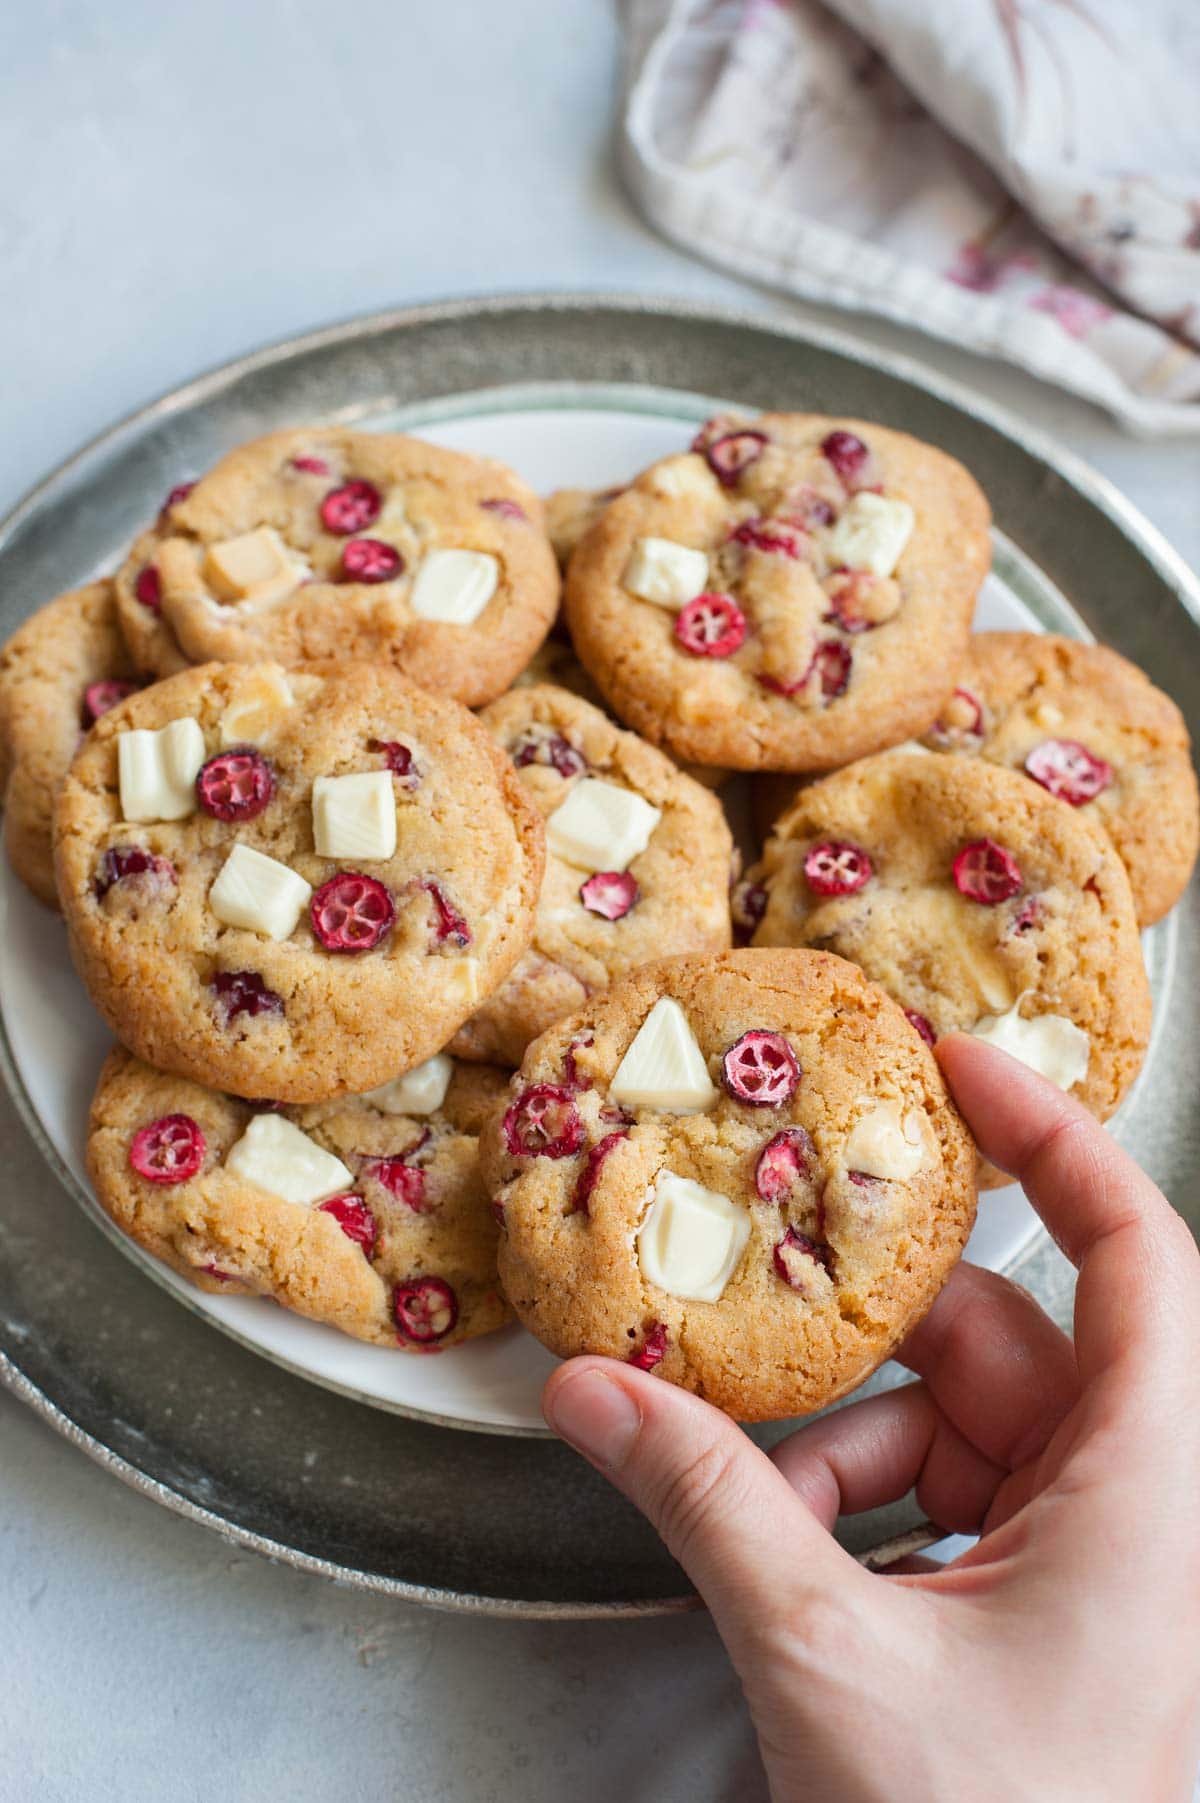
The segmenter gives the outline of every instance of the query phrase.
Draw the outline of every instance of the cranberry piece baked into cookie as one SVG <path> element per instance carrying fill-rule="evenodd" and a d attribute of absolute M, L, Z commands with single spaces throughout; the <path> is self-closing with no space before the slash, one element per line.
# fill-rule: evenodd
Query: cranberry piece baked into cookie
<path fill-rule="evenodd" d="M 506 1074 L 485 1066 L 463 1067 L 441 1054 L 369 1095 L 266 1111 L 179 1077 L 165 1076 L 118 1047 L 104 1065 L 90 1113 L 86 1163 L 99 1201 L 116 1224 L 145 1250 L 208 1291 L 259 1294 L 357 1338 L 410 1351 L 435 1351 L 502 1326 L 509 1313 L 497 1286 L 497 1230 L 477 1164 L 479 1128 L 506 1088 Z"/>
<path fill-rule="evenodd" d="M 547 860 L 531 945 L 508 980 L 463 1027 L 452 1044 L 462 1055 L 518 1064 L 530 1039 L 637 964 L 666 954 L 727 951 L 730 942 L 728 884 L 733 842 L 719 802 L 659 751 L 613 724 L 605 714 L 562 688 L 517 687 L 480 716 L 513 761 L 530 800 L 546 820 Z"/>
<path fill-rule="evenodd" d="M 119 1038 L 153 1065 L 242 1095 L 300 1102 L 364 1090 L 429 1057 L 506 976 L 528 944 L 543 864 L 543 826 L 508 761 L 473 715 L 385 668 L 351 665 L 285 673 L 278 665 L 207 665 L 179 674 L 118 705 L 98 722 L 62 786 L 56 814 L 56 874 L 76 961 L 90 994 Z"/>
<path fill-rule="evenodd" d="M 1013 632 L 988 632 L 972 636 L 968 663 L 958 685 L 923 741 L 930 749 L 980 757 L 1021 771 L 1057 798 L 1103 822 L 1127 869 L 1139 921 L 1143 927 L 1161 919 L 1179 899 L 1192 872 L 1200 839 L 1200 806 L 1188 732 L 1179 708 L 1134 665 L 1109 648 L 1055 636 Z"/>
<path fill-rule="evenodd" d="M 968 472 L 942 452 L 880 426 L 808 415 L 775 414 L 744 425 L 720 419 L 702 429 L 690 452 L 664 460 L 639 476 L 584 534 L 571 560 L 565 610 L 577 652 L 616 712 L 626 723 L 682 759 L 740 769 L 814 770 L 834 767 L 924 731 L 950 693 L 964 657 L 972 609 L 990 558 L 987 502 Z"/>
<path fill-rule="evenodd" d="M 561 568 L 565 571 L 579 541 L 597 520 L 607 505 L 624 491 L 619 485 L 605 490 L 573 488 L 556 490 L 546 497 L 545 506 L 546 529 Z"/>
<path fill-rule="evenodd" d="M 58 908 L 50 831 L 54 798 L 84 733 L 102 714 L 140 686 L 117 623 L 112 583 L 101 580 L 60 596 L 35 612 L 0 650 L 0 779 L 4 784 L 5 846 L 12 866 L 25 885 L 47 906 Z"/>
<path fill-rule="evenodd" d="M 996 765 L 898 750 L 853 765 L 805 788 L 776 826 L 760 864 L 747 878 L 766 895 L 755 946 L 806 945 L 828 949 L 856 962 L 902 1005 L 923 1037 L 966 1030 L 995 1043 L 1070 1091 L 1102 1120 L 1112 1113 L 1139 1070 L 1148 1043 L 1150 1000 L 1128 879 L 1108 836 L 1094 819 L 1063 805 L 1040 786 Z"/>
<path fill-rule="evenodd" d="M 857 1385 L 881 1363 L 929 1306 L 961 1252 L 975 1215 L 974 1153 L 930 1053 L 886 995 L 844 960 L 822 953 L 744 951 L 644 965 L 536 1041 L 480 1140 L 481 1158 L 502 1225 L 499 1259 L 504 1290 L 525 1325 L 560 1357 L 589 1351 L 624 1358 L 696 1392 L 744 1421 L 815 1411 Z"/>
<path fill-rule="evenodd" d="M 325 659 L 382 661 L 426 687 L 476 707 L 507 689 L 551 626 L 558 605 L 559 577 L 537 497 L 505 465 L 399 435 L 316 427 L 270 435 L 238 447 L 199 480 L 169 498 L 155 526 L 140 538 L 116 578 L 122 626 L 137 662 L 161 675 L 204 660 L 300 662 Z"/>

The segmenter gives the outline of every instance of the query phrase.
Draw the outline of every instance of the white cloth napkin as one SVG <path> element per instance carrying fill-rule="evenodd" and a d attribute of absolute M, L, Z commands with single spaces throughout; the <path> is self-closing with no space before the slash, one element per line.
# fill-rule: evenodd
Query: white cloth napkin
<path fill-rule="evenodd" d="M 649 219 L 675 241 L 740 274 L 814 300 L 882 313 L 970 348 L 1001 356 L 1106 407 L 1127 426 L 1146 433 L 1200 431 L 1200 4 L 1187 0 L 828 0 L 624 0 L 629 56 L 622 143 L 627 179 Z"/>

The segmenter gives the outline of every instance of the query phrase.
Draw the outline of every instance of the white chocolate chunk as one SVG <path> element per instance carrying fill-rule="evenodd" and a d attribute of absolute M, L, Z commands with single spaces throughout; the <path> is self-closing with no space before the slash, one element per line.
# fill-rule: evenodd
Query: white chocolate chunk
<path fill-rule="evenodd" d="M 224 1169 L 288 1202 L 311 1206 L 352 1189 L 354 1180 L 350 1171 L 339 1159 L 322 1148 L 285 1117 L 272 1113 L 254 1115 L 243 1134 L 226 1156 Z"/>
<path fill-rule="evenodd" d="M 498 560 L 490 554 L 460 549 L 443 549 L 430 551 L 422 561 L 409 597 L 412 610 L 422 618 L 458 625 L 470 625 L 481 613 L 493 596 L 499 581 L 500 567 Z"/>
<path fill-rule="evenodd" d="M 983 1016 L 971 1030 L 972 1035 L 1008 1053 L 1062 1089 L 1069 1090 L 1086 1076 L 1090 1057 L 1090 1040 L 1088 1034 L 1067 1018 L 1050 1013 L 1024 1018 L 1018 1013 L 1023 997 L 1019 998 L 1004 1014 Z"/>
<path fill-rule="evenodd" d="M 446 973 L 444 980 L 448 990 L 453 991 L 456 987 L 460 992 L 459 1001 L 471 1007 L 480 1000 L 479 983 L 479 960 L 474 957 L 468 956 L 455 959 Z"/>
<path fill-rule="evenodd" d="M 832 562 L 849 568 L 867 570 L 879 577 L 891 576 L 916 524 L 914 510 L 908 502 L 878 495 L 864 490 L 855 494 L 842 511 L 828 536 L 827 549 Z"/>
<path fill-rule="evenodd" d="M 653 470 L 650 477 L 650 485 L 656 493 L 667 498 L 713 498 L 720 493 L 719 483 L 702 458 L 695 453 L 686 453 L 666 459 Z M 672 541 L 643 541 L 643 543 Z"/>
<path fill-rule="evenodd" d="M 705 591 L 708 577 L 708 558 L 706 553 L 663 538 L 645 537 L 636 541 L 622 579 L 625 588 L 640 599 L 675 610 Z"/>
<path fill-rule="evenodd" d="M 251 667 L 237 681 L 232 694 L 220 718 L 219 731 L 221 748 L 248 743 L 259 743 L 278 725 L 283 716 L 294 704 L 293 691 L 283 670 L 274 664 Z"/>
<path fill-rule="evenodd" d="M 681 1299 L 712 1302 L 719 1300 L 745 1250 L 751 1227 L 749 1210 L 691 1180 L 666 1171 L 659 1176 L 651 1194 L 648 1212 L 636 1238 L 641 1271 L 650 1283 Z"/>
<path fill-rule="evenodd" d="M 278 941 L 288 938 L 312 895 L 312 888 L 302 877 L 282 863 L 238 841 L 232 848 L 209 892 L 209 905 L 213 913 L 225 924 L 258 932 Z"/>
<path fill-rule="evenodd" d="M 274 527 L 263 526 L 228 540 L 211 545 L 205 556 L 204 575 L 221 600 L 248 604 L 254 607 L 267 607 L 287 597 L 311 573 L 307 564 L 289 548 Z"/>
<path fill-rule="evenodd" d="M 719 1094 L 709 1078 L 706 1062 L 682 1008 L 672 998 L 662 997 L 654 1006 L 628 1048 L 614 1076 L 609 1091 L 610 1100 L 620 1106 L 645 1107 L 673 1113 L 691 1113 L 705 1111 L 715 1103 Z"/>
<path fill-rule="evenodd" d="M 182 819 L 196 810 L 195 779 L 207 753 L 202 730 L 193 718 L 178 718 L 156 732 L 139 728 L 118 734 L 118 772 L 122 818 L 129 823 Z"/>
<path fill-rule="evenodd" d="M 334 777 L 317 777 L 313 783 L 312 802 L 314 845 L 318 855 L 338 860 L 373 861 L 390 859 L 395 853 L 397 840 L 396 805 L 392 776 L 387 770 Z"/>
<path fill-rule="evenodd" d="M 879 1178 L 904 1182 L 912 1178 L 927 1161 L 927 1146 L 923 1115 L 913 1107 L 902 1114 L 900 1104 L 895 1101 L 873 1102 L 864 1100 L 865 1111 L 855 1123 L 847 1137 L 843 1151 L 843 1161 L 847 1170 Z"/>
<path fill-rule="evenodd" d="M 1057 728 L 1062 725 L 1064 718 L 1062 710 L 1056 705 L 1048 701 L 1041 701 L 1033 708 L 1033 719 L 1039 726 L 1049 729 Z"/>
<path fill-rule="evenodd" d="M 439 1053 L 397 1078 L 364 1093 L 364 1099 L 386 1114 L 407 1116 L 431 1114 L 441 1107 L 453 1074 L 453 1060 L 444 1053 Z"/>
<path fill-rule="evenodd" d="M 661 812 L 632 791 L 598 778 L 585 778 L 577 783 L 546 823 L 546 841 L 549 852 L 566 863 L 589 872 L 625 870 L 631 861 L 645 850 L 662 817 Z"/>

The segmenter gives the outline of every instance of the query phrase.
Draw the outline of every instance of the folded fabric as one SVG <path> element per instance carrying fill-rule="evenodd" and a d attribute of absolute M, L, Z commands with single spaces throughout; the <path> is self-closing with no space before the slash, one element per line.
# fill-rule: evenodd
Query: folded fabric
<path fill-rule="evenodd" d="M 958 0 L 648 0 L 624 0 L 629 59 L 622 142 L 627 178 L 646 215 L 673 240 L 745 276 L 821 302 L 875 311 L 982 352 L 996 354 L 1105 407 L 1129 427 L 1147 433 L 1200 432 L 1200 9 L 1188 0 Z"/>

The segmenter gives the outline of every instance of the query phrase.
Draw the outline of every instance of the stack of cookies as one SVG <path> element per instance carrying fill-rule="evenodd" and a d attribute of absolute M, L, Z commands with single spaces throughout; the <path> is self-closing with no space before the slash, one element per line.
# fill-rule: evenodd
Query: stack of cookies
<path fill-rule="evenodd" d="M 1174 705 L 1112 651 L 1032 634 L 969 634 L 989 555 L 987 502 L 967 472 L 943 454 L 883 427 L 811 416 L 711 420 L 691 446 L 603 496 L 566 490 L 543 503 L 504 465 L 392 434 L 316 428 L 257 439 L 171 494 L 115 575 L 43 606 L 0 653 L 6 848 L 21 879 L 64 915 L 79 976 L 117 1038 L 93 1100 L 87 1159 L 99 1201 L 131 1238 L 201 1287 L 263 1296 L 359 1338 L 406 1352 L 435 1352 L 519 1318 L 553 1350 L 625 1356 L 751 1420 L 815 1409 L 863 1381 L 930 1304 L 969 1235 L 982 1170 L 928 1048 L 942 1032 L 965 1029 L 1006 1048 L 1107 1116 L 1135 1077 L 1149 1036 L 1149 997 L 1137 932 L 1177 900 L 1195 859 L 1199 816 L 1186 732 Z M 720 785 L 749 771 L 762 853 L 740 879 Z M 744 779 L 722 793 L 747 816 Z"/>

